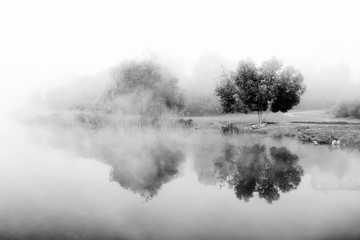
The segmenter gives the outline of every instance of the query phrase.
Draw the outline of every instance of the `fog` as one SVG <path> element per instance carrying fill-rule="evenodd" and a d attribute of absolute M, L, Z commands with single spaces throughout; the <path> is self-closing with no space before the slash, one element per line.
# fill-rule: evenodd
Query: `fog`
<path fill-rule="evenodd" d="M 330 238 L 337 236 L 359 237 L 359 151 L 323 145 L 304 144 L 287 138 L 279 139 L 243 134 L 231 136 L 221 134 L 220 125 L 226 117 L 221 117 L 201 129 L 196 125 L 196 116 L 220 114 L 219 101 L 214 92 L 221 69 L 235 70 L 240 60 L 251 58 L 258 65 L 272 57 L 280 59 L 285 66 L 293 66 L 303 74 L 306 91 L 295 110 L 331 109 L 342 101 L 359 99 L 360 79 L 360 60 L 359 3 L 355 1 L 290 1 L 280 0 L 234 1 L 169 1 L 161 0 L 149 1 L 83 0 L 75 1 L 0 1 L 0 127 L 1 131 L 0 170 L 1 201 L 0 206 L 0 238 L 17 239 L 185 239 L 205 239 L 246 238 L 265 239 Z M 139 112 L 152 113 L 159 109 L 145 105 L 167 85 L 105 101 L 109 88 L 115 84 L 113 70 L 124 63 L 143 61 L 159 64 L 165 69 L 158 77 L 165 75 L 178 80 L 177 88 L 167 95 L 184 97 L 185 108 L 180 113 L 160 101 L 159 112 L 165 117 L 144 125 Z"/>
<path fill-rule="evenodd" d="M 292 239 L 296 239 L 300 236 L 310 239 L 337 234 L 348 237 L 359 236 L 358 225 L 358 192 L 359 151 L 343 151 L 327 146 L 317 146 L 310 144 L 301 144 L 291 139 L 275 140 L 258 136 L 240 135 L 235 137 L 223 136 L 217 131 L 202 131 L 177 129 L 165 130 L 144 129 L 135 131 L 121 129 L 105 128 L 98 130 L 34 125 L 30 127 L 8 124 L 1 137 L 8 147 L 2 151 L 1 165 L 3 170 L 0 176 L 3 197 L 1 201 L 0 236 L 15 239 L 44 239 L 48 238 L 69 239 L 145 239 L 152 237 L 159 239 L 180 239 L 186 236 L 192 238 L 205 235 L 210 239 L 217 239 L 222 236 L 235 235 L 239 236 L 250 235 L 262 239 L 284 239 L 282 234 L 296 234 Z M 329 222 L 325 225 L 316 225 L 319 219 Z M 256 220 L 257 225 L 254 232 L 254 227 L 248 222 Z M 254 181 L 259 185 L 258 190 L 251 187 Z M 219 228 L 219 220 L 227 226 Z M 283 227 L 282 231 L 277 230 L 280 223 Z M 249 227 L 239 229 L 238 224 Z M 17 138 L 8 138 L 16 133 Z M 23 146 L 19 152 L 18 145 Z"/>
<path fill-rule="evenodd" d="M 238 61 L 229 61 L 219 53 L 213 52 L 202 53 L 197 60 L 190 66 L 177 62 L 171 57 L 152 52 L 151 57 L 142 54 L 129 59 L 130 60 L 135 59 L 139 60 L 153 58 L 165 67 L 170 70 L 179 81 L 178 85 L 185 98 L 186 110 L 190 115 L 194 114 L 197 115 L 196 104 L 201 105 L 205 109 L 210 109 L 206 114 L 220 114 L 219 98 L 215 94 L 215 88 L 218 81 L 218 77 L 222 69 L 235 70 Z M 351 68 L 344 62 L 339 62 L 332 64 L 322 64 L 317 67 L 297 64 L 295 67 L 301 70 L 305 80 L 306 87 L 306 91 L 299 105 L 295 109 L 311 110 L 318 109 L 332 110 L 338 104 L 344 101 L 348 101 L 359 100 L 359 96 L 360 82 L 354 81 Z M 38 110 L 42 111 L 46 110 L 68 110 L 78 105 L 86 105 L 98 101 L 104 94 L 107 88 L 113 84 L 112 73 L 112 66 L 99 73 L 75 78 L 58 87 L 50 88 L 42 93 L 36 92 L 31 95 L 25 105 L 34 111 Z M 129 106 L 135 103 L 128 102 Z"/>
<path fill-rule="evenodd" d="M 184 2 L 169 3 L 165 1 L 148 2 L 144 1 L 124 2 L 108 1 L 104 4 L 99 1 L 64 1 L 53 3 L 45 1 L 13 1 L 0 3 L 2 37 L 0 45 L 1 99 L 3 110 L 8 112 L 16 108 L 26 106 L 28 101 L 35 95 L 46 96 L 55 88 L 69 88 L 76 81 L 85 76 L 89 78 L 116 65 L 124 59 L 133 59 L 149 51 L 157 54 L 177 72 L 181 86 L 186 89 L 202 89 L 207 95 L 213 93 L 214 80 L 221 65 L 233 69 L 239 60 L 250 57 L 259 63 L 275 55 L 285 63 L 301 70 L 304 75 L 308 90 L 303 100 L 303 108 L 311 108 L 309 102 L 319 102 L 318 98 L 313 100 L 315 94 L 323 99 L 329 99 L 329 103 L 314 104 L 316 108 L 325 108 L 341 98 L 347 96 L 351 88 L 355 97 L 355 83 L 359 82 L 359 64 L 358 57 L 360 37 L 356 26 L 360 20 L 356 10 L 358 6 L 358 1 L 347 1 L 345 5 L 340 1 L 296 1 L 290 3 L 286 1 L 228 1 L 222 3 L 214 1 Z M 342 91 L 334 91 L 340 86 Z"/>

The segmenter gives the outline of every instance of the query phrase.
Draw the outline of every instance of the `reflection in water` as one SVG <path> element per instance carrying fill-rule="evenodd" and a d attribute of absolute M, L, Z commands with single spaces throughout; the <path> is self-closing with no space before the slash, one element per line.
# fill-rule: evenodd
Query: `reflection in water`
<path fill-rule="evenodd" d="M 97 159 L 111 167 L 110 179 L 122 187 L 140 195 L 148 200 L 155 196 L 163 185 L 173 180 L 179 174 L 179 168 L 188 155 L 194 160 L 200 182 L 207 184 L 215 184 L 219 183 L 226 184 L 234 189 L 237 198 L 247 201 L 256 194 L 270 203 L 279 199 L 280 194 L 296 189 L 300 182 L 303 174 L 303 169 L 298 163 L 298 157 L 284 147 L 272 147 L 268 149 L 263 145 L 256 144 L 252 146 L 241 146 L 242 142 L 232 143 L 218 135 L 198 139 L 190 139 L 192 136 L 180 136 L 176 133 L 164 132 L 132 132 L 110 131 L 92 132 L 78 130 L 80 131 L 62 131 L 55 134 L 52 143 L 58 146 L 71 149 L 83 157 Z"/>
<path fill-rule="evenodd" d="M 72 239 L 264 239 L 359 239 L 360 210 L 359 203 L 360 191 L 349 191 L 359 188 L 360 172 L 359 152 L 342 151 L 338 149 L 331 152 L 326 147 L 304 144 L 288 139 L 274 141 L 268 138 L 260 138 L 247 135 L 225 136 L 216 133 L 195 131 L 188 134 L 176 132 L 123 131 L 110 129 L 98 131 L 83 131 L 79 129 L 62 130 L 49 132 L 52 145 L 66 151 L 47 151 L 47 147 L 38 149 L 32 144 L 23 144 L 22 154 L 18 154 L 19 140 L 12 140 L 8 150 L 11 158 L 3 157 L 1 177 L 0 223 L 0 239 L 51 239 L 55 238 Z M 218 185 L 219 181 L 232 188 L 225 193 L 214 186 L 199 184 L 196 178 L 202 183 Z M 140 198 L 140 194 L 146 198 L 156 195 L 156 200 L 144 205 Z M 110 168 L 113 183 L 109 184 L 106 180 Z M 265 203 L 277 199 L 281 196 L 275 207 Z M 245 200 L 253 200 L 259 196 L 263 199 L 244 204 Z M 106 164 L 109 168 L 94 163 L 94 159 Z M 182 178 L 172 184 L 169 183 L 180 174 Z M 323 194 L 325 189 L 342 190 Z M 292 191 L 287 197 L 281 197 L 285 191 Z M 307 182 L 301 176 L 305 168 Z M 266 146 L 252 145 L 260 142 Z M 15 136 L 16 130 L 8 136 Z M 189 162 L 184 166 L 185 157 Z M 314 191 L 314 186 L 322 192 Z M 122 187 L 129 189 L 123 192 Z"/>
<path fill-rule="evenodd" d="M 178 174 L 180 165 L 185 161 L 185 155 L 178 141 L 163 135 L 157 135 L 150 133 L 146 135 L 141 133 L 126 134 L 122 132 L 89 132 L 85 131 L 73 132 L 68 132 L 64 131 L 56 134 L 52 140 L 52 144 L 66 149 L 70 149 L 82 157 L 95 159 L 111 167 L 110 180 L 119 183 L 120 186 L 142 196 L 147 200 L 155 196 L 163 185 L 174 179 Z"/>
<path fill-rule="evenodd" d="M 112 165 L 111 180 L 119 183 L 123 188 L 132 190 L 133 192 L 138 193 L 147 200 L 155 196 L 162 185 L 169 182 L 177 175 L 179 166 L 185 159 L 183 153 L 176 149 L 172 149 L 162 144 L 159 144 L 151 149 L 148 154 L 148 159 L 143 162 L 148 164 L 147 168 L 141 167 L 142 171 L 135 174 L 117 162 Z"/>
<path fill-rule="evenodd" d="M 223 148 L 221 156 L 217 158 L 214 164 L 218 177 L 221 182 L 227 182 L 234 190 L 237 197 L 246 201 L 253 197 L 256 191 L 259 197 L 264 199 L 269 203 L 279 199 L 280 195 L 279 192 L 288 192 L 297 188 L 303 175 L 303 169 L 298 163 L 298 157 L 284 147 L 279 148 L 275 147 L 270 147 L 270 154 L 267 153 L 265 145 L 261 145 L 257 144 L 250 147 L 245 146 L 237 147 L 228 143 Z"/>
<path fill-rule="evenodd" d="M 180 165 L 185 162 L 186 156 L 194 157 L 195 165 L 200 182 L 207 184 L 226 184 L 234 189 L 237 198 L 247 201 L 256 194 L 270 203 L 280 198 L 280 192 L 286 192 L 296 189 L 300 182 L 303 174 L 303 169 L 298 163 L 298 157 L 284 147 L 271 147 L 268 151 L 265 145 L 241 146 L 232 144 L 222 138 L 211 138 L 207 141 L 196 141 L 197 145 L 187 139 L 176 136 L 151 133 L 146 135 L 142 133 L 127 134 L 108 131 L 103 133 L 73 132 L 66 134 L 62 133 L 57 135 L 53 142 L 58 146 L 70 148 L 83 157 L 96 159 L 111 166 L 110 179 L 124 188 L 132 191 L 148 200 L 155 196 L 164 184 L 169 183 L 178 175 Z M 225 141 L 225 145 L 219 144 Z"/>

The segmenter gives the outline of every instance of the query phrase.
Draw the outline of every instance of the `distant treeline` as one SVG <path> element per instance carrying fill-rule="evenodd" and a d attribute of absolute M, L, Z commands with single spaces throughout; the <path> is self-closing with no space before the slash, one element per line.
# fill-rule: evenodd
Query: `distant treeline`
<path fill-rule="evenodd" d="M 214 115 L 218 115 L 222 113 L 221 108 L 218 97 L 214 94 L 210 94 L 202 96 L 190 94 L 186 94 L 185 97 L 185 107 L 183 111 L 184 116 L 197 116 Z"/>
<path fill-rule="evenodd" d="M 337 105 L 333 110 L 333 114 L 337 117 L 349 117 L 356 118 L 360 119 L 360 100 L 356 100 L 356 101 L 343 102 Z"/>
<path fill-rule="evenodd" d="M 75 111 L 80 122 L 86 121 L 92 112 L 111 118 L 115 116 L 137 116 L 144 125 L 156 125 L 163 117 L 174 116 L 201 116 L 222 114 L 221 98 L 215 94 L 216 84 L 220 82 L 222 74 L 220 65 L 223 61 L 213 57 L 213 61 L 203 61 L 199 63 L 193 76 L 189 77 L 177 73 L 155 57 L 151 57 L 140 60 L 124 60 L 115 67 L 93 76 L 87 76 L 72 86 L 54 89 L 48 92 L 45 98 L 39 97 L 33 99 L 39 108 L 44 106 L 52 111 Z M 307 110 L 320 109 L 331 109 L 339 99 L 350 100 L 355 98 L 354 92 L 358 89 L 359 83 L 350 83 L 347 78 L 343 81 L 332 81 L 326 84 L 313 81 L 308 88 L 308 92 L 303 95 L 300 103 L 299 95 L 291 99 L 286 99 L 280 103 L 288 104 L 295 101 L 297 109 Z M 336 117 L 350 117 L 359 118 L 359 101 L 357 102 L 345 102 L 336 106 L 333 112 Z M 273 104 L 275 99 L 266 99 L 260 96 L 269 95 L 268 85 L 260 84 L 256 81 L 252 81 L 255 86 L 265 85 L 265 88 L 255 90 L 249 98 L 252 101 L 261 97 L 264 101 L 264 109 L 268 108 L 269 102 Z M 262 65 L 256 68 L 255 64 L 247 64 L 253 67 L 253 75 L 260 76 L 254 79 L 261 80 L 263 75 L 274 72 L 274 68 L 269 66 L 283 66 L 278 64 L 272 64 L 267 67 Z M 275 76 L 279 73 L 280 77 L 263 77 L 265 79 L 286 79 L 280 73 L 281 71 L 275 71 Z M 285 84 L 277 84 L 278 93 Z M 234 74 L 239 76 L 239 72 L 234 70 Z M 229 90 L 238 90 L 234 86 Z M 240 92 L 238 91 L 234 94 L 238 97 Z M 178 83 L 181 78 L 184 84 Z M 97 123 L 98 117 L 93 120 Z M 330 70 L 332 69 L 324 69 L 325 72 Z M 285 96 L 283 93 L 278 96 Z M 337 79 L 341 77 L 336 75 Z M 248 96 L 243 94 L 241 96 Z"/>

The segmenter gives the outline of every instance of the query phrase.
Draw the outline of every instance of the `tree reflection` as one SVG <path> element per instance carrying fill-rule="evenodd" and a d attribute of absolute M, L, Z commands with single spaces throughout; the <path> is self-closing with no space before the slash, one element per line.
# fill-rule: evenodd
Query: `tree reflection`
<path fill-rule="evenodd" d="M 257 192 L 259 197 L 264 199 L 269 203 L 278 200 L 280 196 L 280 192 L 288 192 L 297 188 L 301 180 L 303 173 L 303 169 L 298 163 L 298 159 L 297 155 L 293 154 L 284 147 L 271 147 L 269 153 L 264 145 L 257 144 L 250 147 L 246 146 L 236 147 L 228 142 L 224 147 L 219 158 L 214 163 L 218 177 L 223 182 L 227 182 L 234 190 L 237 198 L 247 201 L 254 196 Z"/>
<path fill-rule="evenodd" d="M 180 141 L 173 137 L 153 132 L 143 132 L 135 131 L 131 132 L 114 131 L 110 129 L 93 132 L 79 129 L 78 131 L 66 131 L 56 132 L 51 140 L 51 144 L 57 147 L 69 149 L 80 156 L 87 158 L 96 160 L 110 166 L 110 180 L 118 183 L 121 187 L 140 195 L 148 200 L 155 196 L 164 184 L 168 183 L 174 179 L 178 174 L 180 166 L 185 160 L 184 148 Z"/>
<path fill-rule="evenodd" d="M 139 194 L 147 200 L 148 200 L 155 196 L 163 184 L 170 182 L 178 173 L 179 166 L 185 159 L 184 155 L 180 150 L 171 148 L 162 144 L 157 144 L 150 149 L 146 154 L 146 159 L 132 159 L 137 162 L 131 166 L 124 166 L 122 161 L 112 163 L 111 180 L 119 183 L 123 188 L 131 190 L 134 192 Z"/>

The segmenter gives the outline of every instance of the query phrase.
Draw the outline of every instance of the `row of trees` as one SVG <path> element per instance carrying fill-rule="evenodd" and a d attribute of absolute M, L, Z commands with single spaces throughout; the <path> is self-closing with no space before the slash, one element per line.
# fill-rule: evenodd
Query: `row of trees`
<path fill-rule="evenodd" d="M 276 112 L 280 111 L 285 112 L 289 110 L 300 102 L 300 97 L 305 91 L 305 87 L 302 74 L 293 67 L 284 67 L 280 60 L 272 58 L 262 63 L 259 67 L 250 59 L 240 61 L 236 70 L 232 71 L 224 69 L 219 77 L 219 83 L 216 89 L 216 95 L 220 97 L 220 102 L 223 113 L 235 113 L 240 112 L 244 113 L 253 112 L 258 112 L 259 122 L 261 123 L 263 119 L 263 112 L 269 110 Z M 174 111 L 178 113 L 184 109 L 185 102 L 182 94 L 177 85 L 178 79 L 154 59 L 139 61 L 125 61 L 113 69 L 113 83 L 108 89 L 105 95 L 105 100 L 115 102 L 119 99 L 123 100 L 128 99 L 127 104 L 122 104 L 129 107 L 145 119 L 150 119 L 150 124 L 155 124 L 165 111 Z"/>
<path fill-rule="evenodd" d="M 262 123 L 263 117 L 263 112 L 270 110 L 273 112 L 286 112 L 299 103 L 301 95 L 305 92 L 305 86 L 303 82 L 303 77 L 301 72 L 290 66 L 284 67 L 281 61 L 275 58 L 272 58 L 262 63 L 259 67 L 250 59 L 240 61 L 236 70 L 232 71 L 224 69 L 219 77 L 219 83 L 216 89 L 216 95 L 220 97 L 220 101 L 223 113 L 235 113 L 240 112 L 245 113 L 250 112 L 258 112 L 259 123 Z"/>

